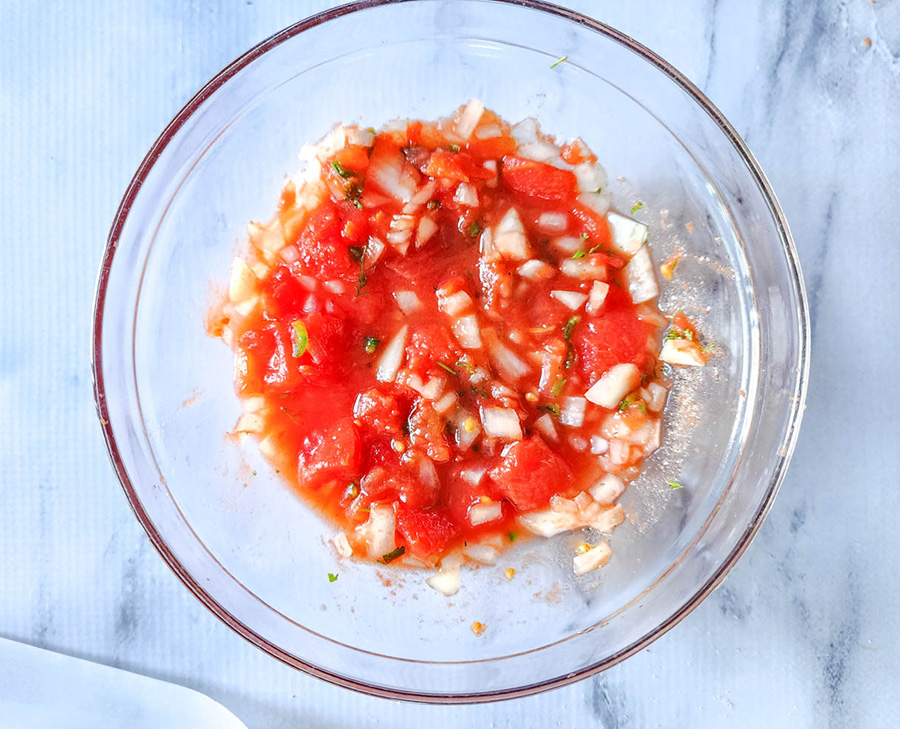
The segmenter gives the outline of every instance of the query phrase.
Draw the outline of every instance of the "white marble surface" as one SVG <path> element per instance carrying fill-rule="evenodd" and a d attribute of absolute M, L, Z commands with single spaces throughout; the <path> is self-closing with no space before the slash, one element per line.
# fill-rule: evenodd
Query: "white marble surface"
<path fill-rule="evenodd" d="M 900 501 L 896 314 L 900 313 L 900 252 L 894 209 L 900 172 L 900 0 L 711 0 L 566 3 L 616 26 L 665 56 L 703 88 L 738 128 L 766 170 L 792 225 L 809 289 L 814 335 L 810 399 L 796 457 L 768 521 L 725 585 L 684 622 L 641 654 L 594 679 L 538 697 L 490 706 L 449 708 L 406 705 L 358 696 L 306 677 L 262 654 L 215 620 L 166 569 L 134 519 L 108 464 L 93 409 L 89 368 L 89 333 L 94 279 L 107 230 L 122 192 L 151 142 L 185 101 L 227 62 L 281 27 L 332 4 L 325 2 L 52 2 L 5 1 L 0 8 L 0 388 L 0 634 L 199 688 L 227 706 L 251 727 L 527 726 L 678 727 L 896 727 L 900 692 L 900 590 L 895 569 Z"/>

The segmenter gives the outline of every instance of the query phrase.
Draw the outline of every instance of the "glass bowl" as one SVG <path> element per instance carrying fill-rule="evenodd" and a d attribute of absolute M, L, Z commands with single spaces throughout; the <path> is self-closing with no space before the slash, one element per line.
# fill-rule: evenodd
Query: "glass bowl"
<path fill-rule="evenodd" d="M 787 224 L 763 173 L 733 128 L 698 90 L 665 61 L 615 30 L 572 12 L 536 1 L 414 0 L 407 2 L 366 2 L 336 8 L 285 29 L 229 65 L 193 98 L 155 142 L 125 194 L 111 230 L 99 278 L 93 334 L 95 397 L 109 452 L 129 502 L 156 548 L 186 586 L 220 619 L 254 644 L 292 666 L 344 686 L 392 698 L 439 702 L 493 700 L 552 688 L 608 668 L 644 647 L 681 620 L 720 583 L 758 530 L 775 496 L 794 447 L 806 390 L 809 327 L 803 283 Z M 272 216 L 284 177 L 296 170 L 296 153 L 339 121 L 378 126 L 395 117 L 438 118 L 472 97 L 478 97 L 511 122 L 534 115 L 557 138 L 582 136 L 606 165 L 616 206 L 628 212 L 639 199 L 657 264 L 680 245 L 686 254 L 672 281 L 663 281 L 662 308 L 694 316 L 717 349 L 707 368 L 677 370 L 665 420 L 665 443 L 621 500 L 629 518 L 613 537 L 611 564 L 581 579 L 572 576 L 571 557 L 577 534 L 516 544 L 496 566 L 464 571 L 462 590 L 450 600 L 427 587 L 420 571 L 340 561 L 328 542 L 335 528 L 303 504 L 262 459 L 254 444 L 227 436 L 239 414 L 229 347 L 205 334 L 204 318 L 248 222 Z M 488 627 L 480 637 L 469 629 L 476 619 Z"/>

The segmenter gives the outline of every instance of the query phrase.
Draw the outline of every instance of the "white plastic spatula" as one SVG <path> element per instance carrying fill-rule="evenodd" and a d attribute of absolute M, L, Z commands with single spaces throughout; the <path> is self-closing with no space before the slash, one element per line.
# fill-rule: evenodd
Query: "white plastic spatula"
<path fill-rule="evenodd" d="M 245 725 L 224 707 L 201 693 L 166 682 L 0 638 L 0 726 L 27 729 L 124 729 L 248 729 Z"/>

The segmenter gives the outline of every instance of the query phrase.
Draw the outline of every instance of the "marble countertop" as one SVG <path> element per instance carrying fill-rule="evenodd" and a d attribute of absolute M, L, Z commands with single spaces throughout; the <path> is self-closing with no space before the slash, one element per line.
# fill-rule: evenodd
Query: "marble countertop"
<path fill-rule="evenodd" d="M 279 2 L 38 3 L 10 0 L 0 5 L 0 156 L 4 171 L 0 208 L 0 404 L 4 414 L 0 446 L 0 635 L 112 664 L 201 690 L 227 706 L 253 729 L 292 727 L 496 726 L 501 727 L 895 727 L 900 693 L 900 589 L 891 554 L 900 544 L 894 516 L 900 514 L 898 339 L 891 319 L 900 312 L 900 251 L 893 209 L 900 170 L 900 0 L 773 1 L 713 0 L 564 3 L 624 30 L 672 62 L 705 91 L 739 130 L 764 167 L 792 225 L 809 292 L 813 327 L 812 375 L 808 406 L 796 456 L 765 527 L 725 583 L 685 621 L 643 652 L 597 677 L 541 696 L 489 706 L 443 707 L 408 705 L 359 696 L 307 677 L 264 655 L 221 624 L 190 595 L 157 556 L 128 508 L 106 456 L 92 402 L 89 342 L 94 280 L 109 225 L 124 189 L 151 142 L 187 99 L 225 64 L 281 27 L 334 4 L 320 1 Z"/>

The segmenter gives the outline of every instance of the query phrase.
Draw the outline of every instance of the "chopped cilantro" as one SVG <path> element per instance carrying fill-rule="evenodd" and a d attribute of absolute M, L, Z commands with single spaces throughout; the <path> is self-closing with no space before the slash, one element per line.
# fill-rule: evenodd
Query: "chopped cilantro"
<path fill-rule="evenodd" d="M 355 483 L 350 483 L 346 488 L 344 492 L 344 497 L 350 499 L 354 499 L 359 493 L 359 486 Z"/>
<path fill-rule="evenodd" d="M 347 168 L 337 160 L 333 160 L 331 165 L 336 174 L 343 179 L 347 179 L 355 176 L 355 173 Z"/>
<path fill-rule="evenodd" d="M 361 262 L 363 258 L 364 252 L 364 248 L 360 246 L 350 246 L 348 249 L 348 253 L 351 259 L 357 262 Z"/>
<path fill-rule="evenodd" d="M 552 396 L 556 397 L 560 395 L 564 389 L 567 382 L 567 378 L 560 377 L 552 387 Z"/>
<path fill-rule="evenodd" d="M 475 368 L 474 364 L 466 360 L 460 360 L 456 363 L 456 367 L 457 367 L 466 371 L 470 373 L 474 372 Z"/>
<path fill-rule="evenodd" d="M 573 259 L 579 259 L 584 257 L 588 254 L 583 250 L 577 250 L 572 256 Z"/>
<path fill-rule="evenodd" d="M 643 204 L 641 201 L 637 201 L 633 207 L 632 206 L 631 213 L 633 214 L 639 210 L 643 209 Z"/>
<path fill-rule="evenodd" d="M 553 403 L 545 403 L 537 407 L 537 410 L 542 410 L 546 411 L 555 415 L 559 415 L 560 410 L 559 406 Z"/>
<path fill-rule="evenodd" d="M 550 68 L 553 69 L 568 60 L 568 56 L 564 55 L 552 64 L 551 64 Z"/>
<path fill-rule="evenodd" d="M 441 201 L 436 199 L 432 199 L 426 205 L 427 209 L 433 211 L 439 209 L 441 206 Z"/>
<path fill-rule="evenodd" d="M 345 188 L 345 200 L 350 202 L 355 206 L 361 210 L 363 206 L 361 201 L 362 189 L 357 183 L 352 183 Z"/>
<path fill-rule="evenodd" d="M 451 143 L 448 147 L 449 151 L 453 153 L 458 153 L 462 150 L 461 149 L 460 145 L 453 143 Z"/>
<path fill-rule="evenodd" d="M 452 375 L 457 376 L 459 375 L 453 368 L 446 364 L 440 361 L 434 362 L 440 367 Z"/>
<path fill-rule="evenodd" d="M 587 233 L 583 232 L 580 236 L 581 240 L 583 241 L 587 241 L 589 237 L 589 236 Z"/>
<path fill-rule="evenodd" d="M 563 327 L 562 332 L 567 348 L 567 352 L 564 365 L 567 370 L 575 362 L 575 352 L 571 342 L 571 336 L 574 329 L 580 321 L 580 316 L 574 315 L 568 319 Z"/>
<path fill-rule="evenodd" d="M 328 578 L 331 583 L 335 582 L 338 578 L 338 574 L 334 573 L 328 573 Z"/>
<path fill-rule="evenodd" d="M 705 354 L 715 351 L 717 349 L 717 345 L 711 342 L 701 348 L 701 352 Z"/>
<path fill-rule="evenodd" d="M 469 237 L 475 238 L 482 232 L 483 228 L 481 224 L 477 221 L 474 221 L 467 227 L 466 232 Z"/>
<path fill-rule="evenodd" d="M 510 542 L 514 542 L 518 537 L 519 535 L 516 533 L 511 531 L 507 533 L 507 537 Z"/>
<path fill-rule="evenodd" d="M 603 189 L 602 187 L 598 187 L 596 191 L 595 190 L 595 194 L 601 194 L 601 193 Z"/>
<path fill-rule="evenodd" d="M 307 329 L 303 321 L 299 320 L 292 321 L 292 333 L 293 355 L 295 358 L 303 355 L 307 349 L 309 341 Z"/>
<path fill-rule="evenodd" d="M 370 354 L 374 353 L 377 349 L 380 343 L 380 339 L 372 337 L 365 337 L 364 341 L 364 345 L 366 353 Z"/>
<path fill-rule="evenodd" d="M 631 406 L 634 401 L 634 397 L 631 395 L 626 396 L 619 404 L 618 409 L 620 412 L 624 412 L 626 410 Z"/>
<path fill-rule="evenodd" d="M 675 481 L 669 481 L 668 484 L 671 489 L 678 489 L 683 488 L 683 484 L 679 482 Z"/>
<path fill-rule="evenodd" d="M 383 555 L 377 561 L 386 565 L 405 554 L 405 546 L 401 545 L 395 549 Z"/>

